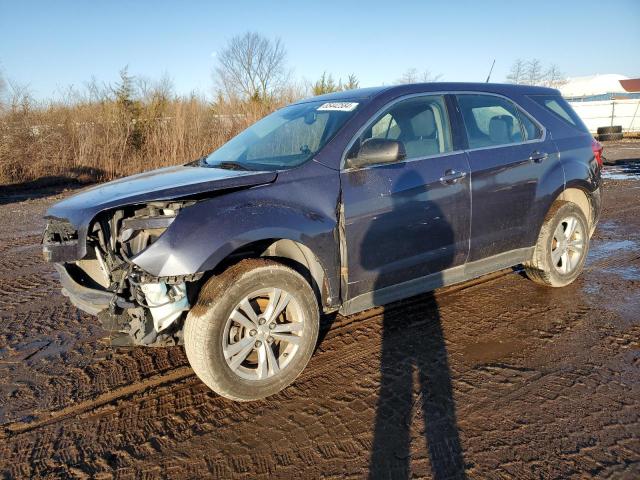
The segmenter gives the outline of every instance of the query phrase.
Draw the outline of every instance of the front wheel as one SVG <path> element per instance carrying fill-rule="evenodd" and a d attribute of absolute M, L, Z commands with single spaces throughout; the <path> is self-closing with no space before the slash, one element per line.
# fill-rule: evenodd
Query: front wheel
<path fill-rule="evenodd" d="M 240 401 L 256 400 L 277 393 L 294 381 L 308 363 L 316 344 L 319 325 L 319 310 L 315 295 L 309 283 L 295 270 L 273 261 L 262 259 L 248 259 L 240 262 L 207 282 L 201 290 L 197 303 L 187 316 L 184 329 L 185 349 L 191 366 L 200 379 L 215 392 L 227 398 Z"/>
<path fill-rule="evenodd" d="M 547 286 L 556 287 L 563 287 L 573 282 L 581 274 L 588 251 L 590 239 L 588 222 L 583 212 L 576 204 L 568 202 L 557 202 L 548 213 L 539 234 L 532 260 L 525 264 L 525 270 L 528 277 L 537 283 Z"/>

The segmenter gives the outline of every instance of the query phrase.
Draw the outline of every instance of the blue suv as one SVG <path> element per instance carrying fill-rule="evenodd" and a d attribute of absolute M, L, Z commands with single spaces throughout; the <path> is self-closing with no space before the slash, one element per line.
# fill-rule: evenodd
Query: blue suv
<path fill-rule="evenodd" d="M 553 288 L 568 285 L 580 274 L 599 215 L 602 149 L 556 89 L 511 85 L 460 83 L 431 83 L 353 90 L 296 102 L 262 119 L 211 154 L 189 164 L 156 170 L 92 187 L 54 205 L 47 211 L 43 245 L 45 259 L 55 263 L 65 295 L 79 308 L 97 316 L 111 333 L 113 345 L 167 346 L 183 343 L 194 372 L 214 391 L 234 400 L 252 400 L 274 394 L 292 382 L 302 372 L 317 344 L 320 314 L 338 311 L 347 315 L 522 263 L 530 279 Z"/>

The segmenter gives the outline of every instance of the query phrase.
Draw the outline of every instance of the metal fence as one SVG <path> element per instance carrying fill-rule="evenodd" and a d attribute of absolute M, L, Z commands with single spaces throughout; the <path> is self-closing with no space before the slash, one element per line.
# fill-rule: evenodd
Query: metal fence
<path fill-rule="evenodd" d="M 598 127 L 621 125 L 624 133 L 636 133 L 640 132 L 640 99 L 626 99 L 622 100 L 587 101 L 581 102 L 569 102 L 573 108 L 587 126 L 590 132 L 596 133 Z"/>

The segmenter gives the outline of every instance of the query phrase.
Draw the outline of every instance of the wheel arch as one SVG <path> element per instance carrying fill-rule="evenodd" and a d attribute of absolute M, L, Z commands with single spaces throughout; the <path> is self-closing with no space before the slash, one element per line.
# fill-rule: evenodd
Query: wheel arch
<path fill-rule="evenodd" d="M 547 199 L 537 212 L 535 216 L 534 224 L 537 227 L 531 231 L 530 244 L 534 244 L 537 240 L 540 229 L 549 212 L 557 202 L 562 201 L 572 202 L 580 208 L 589 222 L 590 232 L 592 234 L 598 219 L 599 209 L 599 197 L 598 190 L 593 190 L 587 182 L 577 182 L 568 183 L 566 187 L 561 186 L 551 193 L 546 196 Z"/>
<path fill-rule="evenodd" d="M 333 306 L 337 300 L 338 294 L 331 282 L 326 268 L 316 254 L 306 245 L 297 239 L 272 236 L 268 238 L 255 239 L 238 246 L 218 262 L 210 271 L 214 274 L 218 273 L 247 258 L 269 258 L 286 265 L 300 273 L 310 284 L 316 295 L 319 305 L 326 311 L 334 310 Z"/>
<path fill-rule="evenodd" d="M 576 204 L 582 211 L 586 218 L 590 223 L 590 228 L 593 221 L 593 209 L 589 194 L 581 188 L 577 186 L 565 188 L 552 203 L 559 201 L 567 201 Z"/>

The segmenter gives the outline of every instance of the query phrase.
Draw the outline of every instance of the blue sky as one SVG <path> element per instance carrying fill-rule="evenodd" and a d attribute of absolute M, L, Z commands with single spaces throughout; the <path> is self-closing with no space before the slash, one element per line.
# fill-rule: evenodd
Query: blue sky
<path fill-rule="evenodd" d="M 640 77 L 640 0 L 612 1 L 475 1 L 451 0 L 438 2 L 418 1 L 379 1 L 355 2 L 326 0 L 320 1 L 226 1 L 222 2 L 174 1 L 57 1 L 0 0 L 0 67 L 4 77 L 29 85 L 36 98 L 48 98 L 70 85 L 81 86 L 93 76 L 104 82 L 115 82 L 119 70 L 128 63 L 131 74 L 157 78 L 165 72 L 172 78 L 179 94 L 194 90 L 210 95 L 215 55 L 233 35 L 250 30 L 281 38 L 288 52 L 287 62 L 296 79 L 316 80 L 325 70 L 338 78 L 355 72 L 363 87 L 391 83 L 410 67 L 439 74 L 447 81 L 484 81 L 494 57 L 496 62 L 492 81 L 503 81 L 513 61 L 519 57 L 539 57 L 545 64 L 556 63 L 569 77 L 608 72 Z"/>

